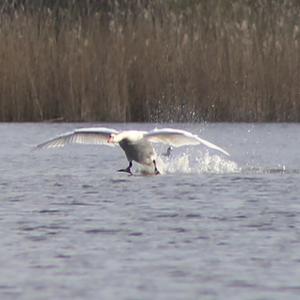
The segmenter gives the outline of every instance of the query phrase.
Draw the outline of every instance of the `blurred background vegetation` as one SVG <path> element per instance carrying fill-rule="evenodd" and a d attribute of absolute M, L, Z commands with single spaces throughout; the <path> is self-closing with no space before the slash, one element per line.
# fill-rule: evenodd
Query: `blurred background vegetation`
<path fill-rule="evenodd" d="M 0 2 L 0 121 L 42 121 L 46 120 L 81 121 L 148 121 L 152 122 L 195 121 L 282 121 L 300 121 L 300 1 L 292 0 L 88 0 L 9 0 Z"/>

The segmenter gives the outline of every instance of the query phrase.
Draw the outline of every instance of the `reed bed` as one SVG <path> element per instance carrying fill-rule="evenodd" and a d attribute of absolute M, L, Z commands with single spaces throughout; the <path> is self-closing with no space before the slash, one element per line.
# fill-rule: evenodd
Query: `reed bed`
<path fill-rule="evenodd" d="M 37 1 L 35 6 L 24 1 L 2 1 L 0 5 L 0 121 L 43 121 L 52 120 L 75 121 L 134 121 L 138 122 L 213 121 L 259 121 L 300 121 L 300 3 L 295 0 L 260 0 L 256 1 L 236 0 L 207 0 L 99 1 Z"/>

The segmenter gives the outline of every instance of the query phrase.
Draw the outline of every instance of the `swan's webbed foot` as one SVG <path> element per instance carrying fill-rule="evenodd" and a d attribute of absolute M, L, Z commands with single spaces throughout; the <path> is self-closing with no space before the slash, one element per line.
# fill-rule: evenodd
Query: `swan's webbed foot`
<path fill-rule="evenodd" d="M 154 167 L 154 171 L 155 175 L 159 175 L 160 173 L 157 168 L 156 163 L 156 162 L 157 161 L 153 160 Z"/>
<path fill-rule="evenodd" d="M 118 172 L 125 172 L 131 174 L 129 175 L 133 175 L 131 171 L 132 163 L 133 162 L 129 162 L 129 166 L 125 169 L 119 169 Z"/>
<path fill-rule="evenodd" d="M 116 171 L 121 172 L 125 172 L 130 174 L 131 176 L 132 174 L 132 173 L 130 169 L 128 168 L 124 169 L 120 169 Z"/>

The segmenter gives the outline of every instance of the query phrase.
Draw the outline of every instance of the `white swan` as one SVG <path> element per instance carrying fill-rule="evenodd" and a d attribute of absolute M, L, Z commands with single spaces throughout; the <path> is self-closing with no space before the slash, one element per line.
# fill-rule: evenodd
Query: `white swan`
<path fill-rule="evenodd" d="M 120 132 L 114 129 L 100 127 L 98 128 L 87 128 L 77 129 L 71 132 L 66 133 L 49 140 L 36 146 L 37 149 L 63 147 L 67 144 L 102 144 L 110 146 L 115 146 L 117 143 L 123 149 L 129 162 L 129 166 L 125 169 L 121 169 L 117 171 L 131 173 L 132 161 L 135 161 L 143 165 L 153 166 L 155 174 L 159 174 L 156 164 L 156 153 L 151 143 L 162 143 L 170 145 L 168 146 L 178 147 L 186 145 L 198 145 L 202 144 L 210 148 L 221 152 L 224 154 L 229 156 L 228 152 L 227 152 L 218 146 L 203 139 L 189 132 L 182 130 L 168 128 L 160 129 L 155 129 L 152 131 L 140 131 L 132 130 Z"/>

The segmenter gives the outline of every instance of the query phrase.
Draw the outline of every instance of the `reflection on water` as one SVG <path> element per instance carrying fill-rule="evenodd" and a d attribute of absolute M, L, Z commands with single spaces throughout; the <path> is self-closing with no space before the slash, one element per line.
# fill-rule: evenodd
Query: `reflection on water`
<path fill-rule="evenodd" d="M 135 175 L 131 176 L 115 171 L 127 165 L 125 155 L 116 149 L 100 146 L 71 146 L 64 149 L 32 152 L 30 146 L 63 132 L 84 124 L 0 124 L 1 145 L 0 150 L 1 167 L 0 180 L 1 200 L 0 299 L 225 299 L 298 299 L 300 271 L 299 237 L 300 229 L 300 187 L 299 124 L 273 124 L 173 124 L 161 127 L 185 128 L 225 148 L 232 156 L 225 157 L 201 147 L 190 147 L 174 149 L 170 157 L 161 156 L 160 166 L 163 176 L 141 176 L 141 166 L 134 165 Z M 148 124 L 100 124 L 108 127 L 144 129 L 155 127 Z M 157 148 L 159 153 L 165 152 L 166 147 Z"/>

